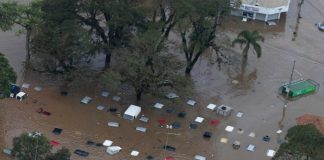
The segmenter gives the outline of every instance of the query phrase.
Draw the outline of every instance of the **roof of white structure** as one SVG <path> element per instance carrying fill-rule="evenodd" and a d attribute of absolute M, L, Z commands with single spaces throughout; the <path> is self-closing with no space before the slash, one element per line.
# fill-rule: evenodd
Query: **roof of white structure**
<path fill-rule="evenodd" d="M 242 0 L 242 4 L 252 5 L 254 6 L 258 6 L 266 8 L 272 8 L 284 6 L 288 6 L 290 0 Z"/>
<path fill-rule="evenodd" d="M 127 110 L 126 110 L 124 114 L 125 114 L 137 117 L 137 116 L 141 111 L 141 107 L 134 105 L 130 105 Z"/>
<path fill-rule="evenodd" d="M 20 97 L 22 97 L 26 95 L 26 93 L 24 92 L 20 92 L 15 96 Z"/>

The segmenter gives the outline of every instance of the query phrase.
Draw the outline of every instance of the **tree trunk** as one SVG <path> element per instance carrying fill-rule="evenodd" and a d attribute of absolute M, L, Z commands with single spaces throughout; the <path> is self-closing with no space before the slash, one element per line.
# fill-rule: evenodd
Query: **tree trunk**
<path fill-rule="evenodd" d="M 168 21 L 167 20 L 166 14 L 164 9 L 162 5 L 160 3 L 160 8 L 161 20 L 164 22 Z"/>
<path fill-rule="evenodd" d="M 242 57 L 242 64 L 241 69 L 241 73 L 244 77 L 243 73 L 244 74 L 246 69 L 248 56 L 248 52 L 250 47 L 248 43 L 244 49 L 243 48 Z"/>
<path fill-rule="evenodd" d="M 31 30 L 29 29 L 27 29 L 26 36 L 26 47 L 25 45 L 26 53 L 26 64 L 28 67 L 30 60 L 31 56 L 30 51 L 30 44 Z"/>
<path fill-rule="evenodd" d="M 107 50 L 105 50 L 106 57 L 105 58 L 105 64 L 104 69 L 106 69 L 110 68 L 111 58 L 111 53 Z"/>
<path fill-rule="evenodd" d="M 156 22 L 157 10 L 156 8 L 153 13 L 152 20 L 153 24 L 154 23 Z"/>
<path fill-rule="evenodd" d="M 191 74 L 192 66 L 191 62 L 187 61 L 187 65 L 185 70 L 185 74 L 186 76 L 190 76 Z"/>
<path fill-rule="evenodd" d="M 143 92 L 140 90 L 136 90 L 136 98 L 137 102 L 141 101 L 142 95 Z"/>
<path fill-rule="evenodd" d="M 241 74 L 244 76 L 246 70 L 247 62 L 247 55 L 245 56 L 243 55 L 242 59 L 241 70 Z"/>

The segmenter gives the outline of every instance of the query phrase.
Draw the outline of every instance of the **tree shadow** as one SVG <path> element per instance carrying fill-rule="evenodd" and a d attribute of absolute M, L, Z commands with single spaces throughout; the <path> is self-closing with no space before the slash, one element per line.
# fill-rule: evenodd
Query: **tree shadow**
<path fill-rule="evenodd" d="M 234 75 L 234 76 L 229 73 L 229 77 L 231 80 L 231 84 L 232 84 L 234 88 L 238 89 L 245 90 L 251 89 L 254 85 L 254 83 L 257 78 L 257 69 L 254 69 L 253 71 L 247 74 L 246 75 L 245 70 L 241 70 L 241 72 L 237 74 Z"/>

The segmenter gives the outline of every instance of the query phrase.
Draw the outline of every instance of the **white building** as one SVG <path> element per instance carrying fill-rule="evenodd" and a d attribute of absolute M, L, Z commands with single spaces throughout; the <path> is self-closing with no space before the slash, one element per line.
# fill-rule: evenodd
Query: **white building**
<path fill-rule="evenodd" d="M 231 14 L 237 16 L 241 16 L 244 18 L 255 20 L 268 21 L 275 20 L 280 18 L 281 13 L 288 12 L 290 1 L 291 0 L 241 0 L 241 6 L 235 6 L 235 3 L 239 0 L 231 0 L 232 10 L 231 9 Z"/>

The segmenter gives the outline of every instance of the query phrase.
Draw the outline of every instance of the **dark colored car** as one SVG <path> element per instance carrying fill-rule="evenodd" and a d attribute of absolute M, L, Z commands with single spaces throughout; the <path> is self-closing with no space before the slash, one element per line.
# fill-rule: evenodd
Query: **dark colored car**
<path fill-rule="evenodd" d="M 176 151 L 176 148 L 168 145 L 166 145 L 162 147 L 164 148 L 162 149 L 169 151 Z"/>
<path fill-rule="evenodd" d="M 83 157 L 87 157 L 89 154 L 90 153 L 79 149 L 75 150 L 74 153 L 78 155 Z"/>

